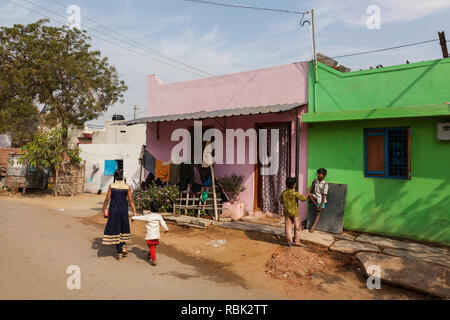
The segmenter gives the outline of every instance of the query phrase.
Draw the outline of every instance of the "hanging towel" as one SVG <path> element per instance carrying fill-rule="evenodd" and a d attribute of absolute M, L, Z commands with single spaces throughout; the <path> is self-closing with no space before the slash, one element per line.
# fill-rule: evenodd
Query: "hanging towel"
<path fill-rule="evenodd" d="M 155 178 L 158 179 L 158 178 L 163 182 L 168 182 L 170 177 L 170 165 L 164 166 L 162 161 L 157 159 L 155 161 Z"/>
<path fill-rule="evenodd" d="M 209 168 L 214 162 L 214 158 L 212 154 L 213 150 L 212 147 L 212 143 L 209 141 L 208 141 L 204 149 L 203 156 L 202 168 Z"/>
<path fill-rule="evenodd" d="M 105 160 L 104 175 L 105 176 L 112 176 L 117 168 L 117 161 L 115 160 Z"/>
<path fill-rule="evenodd" d="M 155 173 L 155 158 L 146 150 L 145 149 L 144 160 L 144 165 L 143 163 L 144 168 L 152 174 L 154 175 Z"/>
<path fill-rule="evenodd" d="M 170 184 L 175 185 L 179 183 L 180 181 L 180 165 L 175 164 L 171 163 L 173 164 L 170 164 L 170 181 L 169 179 Z"/>

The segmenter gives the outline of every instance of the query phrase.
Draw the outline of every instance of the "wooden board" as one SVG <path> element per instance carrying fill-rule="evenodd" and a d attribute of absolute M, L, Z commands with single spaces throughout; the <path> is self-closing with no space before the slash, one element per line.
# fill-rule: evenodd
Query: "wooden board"
<path fill-rule="evenodd" d="M 342 234 L 343 230 L 347 185 L 343 184 L 328 183 L 329 187 L 327 202 L 324 209 L 322 210 L 320 218 L 316 226 L 316 230 L 318 230 L 338 234 Z M 315 219 L 316 215 L 315 206 L 308 202 L 307 228 L 310 229 Z"/>

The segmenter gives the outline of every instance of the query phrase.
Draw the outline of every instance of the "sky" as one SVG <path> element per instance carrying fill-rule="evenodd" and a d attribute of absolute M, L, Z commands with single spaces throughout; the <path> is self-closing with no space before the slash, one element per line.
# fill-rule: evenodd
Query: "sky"
<path fill-rule="evenodd" d="M 310 60 L 312 56 L 309 25 L 300 26 L 302 15 L 212 5 L 180 0 L 0 0 L 0 26 L 10 26 L 34 22 L 45 15 L 51 18 L 51 25 L 66 23 L 72 14 L 66 11 L 69 6 L 74 5 L 80 8 L 81 29 L 86 29 L 91 36 L 92 47 L 99 50 L 117 70 L 129 88 L 124 95 L 124 102 L 110 106 L 105 114 L 88 123 L 104 126 L 105 120 L 111 120 L 113 114 L 122 114 L 127 119 L 133 119 L 133 105 L 137 106 L 137 118 L 146 116 L 146 76 L 153 73 L 165 83 L 170 83 L 238 72 Z M 331 57 L 373 50 L 429 40 L 438 39 L 437 31 L 446 31 L 446 39 L 450 41 L 450 0 L 296 0 L 216 0 L 220 2 L 304 12 L 314 9 L 315 14 L 317 51 Z M 438 41 L 375 53 L 339 58 L 335 60 L 355 71 L 380 65 L 387 66 L 442 58 L 441 48 Z M 163 54 L 208 73 L 202 73 L 150 53 L 149 51 Z M 368 29 L 367 20 L 373 21 L 374 14 L 371 5 L 379 8 L 379 27 Z M 305 20 L 310 20 L 310 15 L 305 15 Z M 120 35 L 126 36 L 129 40 L 123 39 Z"/>

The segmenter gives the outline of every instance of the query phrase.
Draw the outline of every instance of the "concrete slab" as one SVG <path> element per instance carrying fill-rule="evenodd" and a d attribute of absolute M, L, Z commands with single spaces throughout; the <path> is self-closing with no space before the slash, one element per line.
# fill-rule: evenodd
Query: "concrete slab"
<path fill-rule="evenodd" d="M 261 232 L 275 235 L 285 237 L 285 231 L 284 227 L 276 227 L 272 226 L 253 223 L 237 221 L 231 222 L 214 222 L 214 224 L 220 227 L 228 228 L 232 228 L 245 231 L 250 231 Z M 313 233 L 311 233 L 307 230 L 303 230 L 300 235 L 300 239 L 305 242 L 314 244 L 322 246 L 327 248 L 331 246 L 335 241 L 334 237 L 330 234 L 324 232 L 316 231 Z"/>
<path fill-rule="evenodd" d="M 333 234 L 333 237 L 337 240 L 346 240 L 351 241 L 355 240 L 355 236 L 354 236 L 350 234 L 342 233 L 344 234 Z"/>
<path fill-rule="evenodd" d="M 334 244 L 335 240 L 333 236 L 333 235 L 324 232 L 318 231 L 317 230 L 312 233 L 311 233 L 306 229 L 301 232 L 300 237 L 301 241 L 305 241 L 306 242 L 311 243 L 322 246 L 328 248 L 332 245 Z"/>
<path fill-rule="evenodd" d="M 441 254 L 424 252 L 419 252 L 404 250 L 387 248 L 383 250 L 383 253 L 400 257 L 407 258 L 415 260 L 420 260 L 438 264 L 450 268 L 450 256 L 445 254 Z"/>
<path fill-rule="evenodd" d="M 380 252 L 380 250 L 376 245 L 365 243 L 351 241 L 345 240 L 338 240 L 329 248 L 331 251 L 335 251 L 348 254 L 353 254 L 357 252 L 365 251 Z"/>
<path fill-rule="evenodd" d="M 442 298 L 446 299 L 450 298 L 450 270 L 445 267 L 431 263 L 422 261 L 390 256 L 378 253 L 361 252 L 356 254 L 357 258 L 362 264 L 367 276 L 369 276 L 368 268 L 371 266 L 379 266 L 380 270 L 381 286 L 383 282 L 400 286 Z"/>
<path fill-rule="evenodd" d="M 429 246 L 422 244 L 409 242 L 390 239 L 377 236 L 372 236 L 363 234 L 354 239 L 357 241 L 370 243 L 385 248 L 403 249 L 418 252 L 423 252 L 439 254 L 448 254 L 450 253 L 447 248 L 442 248 Z"/>
<path fill-rule="evenodd" d="M 213 222 L 216 226 L 226 228 L 231 228 L 239 230 L 261 232 L 280 236 L 284 236 L 284 228 L 275 227 L 264 225 L 252 223 L 237 221 L 233 221 L 229 222 Z"/>
<path fill-rule="evenodd" d="M 266 225 L 277 227 L 284 227 L 284 223 L 275 221 L 271 221 L 260 218 L 253 216 L 245 216 L 241 218 L 240 221 Z"/>

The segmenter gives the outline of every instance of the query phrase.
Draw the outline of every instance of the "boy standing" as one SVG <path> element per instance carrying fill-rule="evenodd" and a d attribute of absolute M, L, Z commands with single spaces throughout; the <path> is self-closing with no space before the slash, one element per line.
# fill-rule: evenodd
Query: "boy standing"
<path fill-rule="evenodd" d="M 283 207 L 285 218 L 285 230 L 287 242 L 289 247 L 292 245 L 301 246 L 300 239 L 300 233 L 301 229 L 300 224 L 298 213 L 298 200 L 302 201 L 306 201 L 307 197 L 300 194 L 295 191 L 294 190 L 296 186 L 296 178 L 290 177 L 286 179 L 286 183 L 287 189 L 283 191 L 280 197 L 280 201 Z M 292 225 L 294 225 L 294 242 L 293 244 L 292 231 Z"/>
<path fill-rule="evenodd" d="M 325 208 L 325 204 L 327 203 L 328 183 L 324 180 L 327 174 L 327 170 L 323 168 L 319 168 L 317 171 L 317 179 L 314 179 L 311 186 L 308 190 L 308 197 L 311 202 L 315 205 L 316 209 L 316 217 L 312 227 L 308 232 L 313 232 L 319 220 L 321 211 Z"/>

